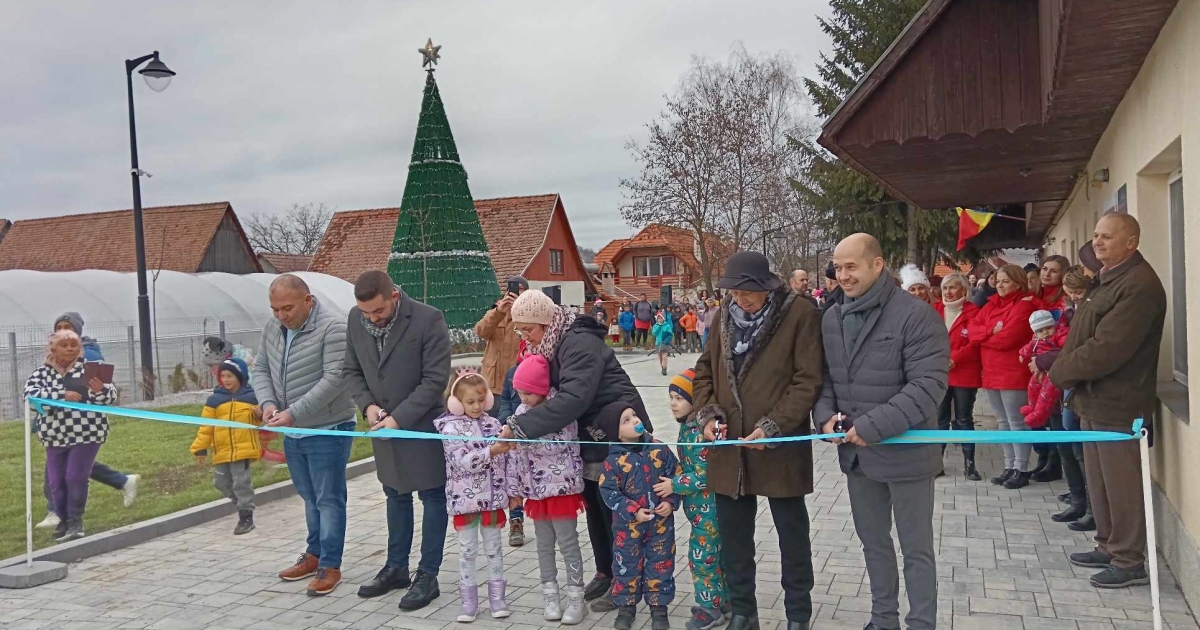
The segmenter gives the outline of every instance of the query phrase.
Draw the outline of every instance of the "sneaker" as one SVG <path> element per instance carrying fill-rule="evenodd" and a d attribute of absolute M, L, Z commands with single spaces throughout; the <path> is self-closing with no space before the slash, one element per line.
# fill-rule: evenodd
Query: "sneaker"
<path fill-rule="evenodd" d="M 652 630 L 670 630 L 670 625 L 667 606 L 650 606 L 650 610 L 652 625 Z"/>
<path fill-rule="evenodd" d="M 67 542 L 81 538 L 85 536 L 81 519 L 68 519 L 64 522 L 61 522 L 55 533 L 55 540 L 58 542 Z"/>
<path fill-rule="evenodd" d="M 1028 486 L 1031 478 L 1031 473 L 1028 472 L 1014 471 L 1016 473 L 1012 475 L 1001 485 L 1006 489 L 1020 489 Z"/>
<path fill-rule="evenodd" d="M 1111 556 L 1097 549 L 1091 551 L 1079 553 L 1073 553 L 1068 556 L 1071 563 L 1077 566 L 1092 568 L 1106 568 L 1111 566 Z"/>
<path fill-rule="evenodd" d="M 614 630 L 632 630 L 633 623 L 636 615 L 636 607 L 632 606 L 619 607 L 613 626 Z"/>
<path fill-rule="evenodd" d="M 611 588 L 612 578 L 601 573 L 596 573 L 592 580 L 585 586 L 585 600 L 589 602 L 600 598 L 609 593 Z"/>
<path fill-rule="evenodd" d="M 305 553 L 300 556 L 294 565 L 280 572 L 278 576 L 281 580 L 288 581 L 300 581 L 316 574 L 318 569 L 319 557 Z"/>
<path fill-rule="evenodd" d="M 65 520 L 59 520 L 58 524 L 55 527 L 54 531 L 51 536 L 56 541 L 60 540 L 64 538 L 67 530 L 68 522 Z"/>
<path fill-rule="evenodd" d="M 127 476 L 126 482 L 122 489 L 124 508 L 130 508 L 138 496 L 138 488 L 141 476 L 137 474 L 132 474 Z"/>
<path fill-rule="evenodd" d="M 523 529 L 523 520 L 514 518 L 509 521 L 510 526 L 509 545 L 512 547 L 522 547 L 525 543 L 525 537 Z"/>
<path fill-rule="evenodd" d="M 1137 585 L 1150 584 L 1150 579 L 1143 565 L 1130 569 L 1121 568 L 1111 564 L 1103 570 L 1090 578 L 1090 583 L 1097 588 L 1124 588 Z"/>
<path fill-rule="evenodd" d="M 364 598 L 371 598 L 384 595 L 393 590 L 409 588 L 411 581 L 407 568 L 394 568 L 386 566 L 379 571 L 374 579 L 360 586 L 358 596 Z"/>
<path fill-rule="evenodd" d="M 724 621 L 725 617 L 719 610 L 708 609 L 697 606 L 691 607 L 691 618 L 685 625 L 686 630 L 708 630 L 719 625 Z"/>
<path fill-rule="evenodd" d="M 1010 479 L 1013 475 L 1018 472 L 1014 469 L 1005 469 L 998 475 L 990 480 L 993 485 L 1002 485 Z"/>
<path fill-rule="evenodd" d="M 439 587 L 436 576 L 418 569 L 408 591 L 399 603 L 399 609 L 409 611 L 414 611 L 425 607 L 440 595 Z"/>
<path fill-rule="evenodd" d="M 44 519 L 34 527 L 38 529 L 52 529 L 57 528 L 60 522 L 60 518 L 54 512 L 50 512 Z"/>
<path fill-rule="evenodd" d="M 589 607 L 591 611 L 603 614 L 617 609 L 610 592 L 606 592 L 604 595 L 591 602 Z"/>
<path fill-rule="evenodd" d="M 253 519 L 253 510 L 239 510 L 239 520 L 233 532 L 234 535 L 242 535 L 254 530 L 255 526 Z"/>
<path fill-rule="evenodd" d="M 332 592 L 341 581 L 341 570 L 334 568 L 319 568 L 316 573 L 316 577 L 310 582 L 307 588 L 307 595 L 313 597 L 326 595 Z"/>

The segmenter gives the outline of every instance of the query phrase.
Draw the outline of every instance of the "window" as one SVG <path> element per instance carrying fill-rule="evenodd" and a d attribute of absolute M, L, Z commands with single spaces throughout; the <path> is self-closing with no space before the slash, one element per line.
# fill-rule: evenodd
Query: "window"
<path fill-rule="evenodd" d="M 635 276 L 646 276 L 650 277 L 669 276 L 676 275 L 676 261 L 674 257 L 670 256 L 663 256 L 659 257 L 638 257 L 634 259 L 634 264 Z"/>
<path fill-rule="evenodd" d="M 1187 336 L 1186 267 L 1185 251 L 1183 177 L 1177 172 L 1168 181 L 1170 236 L 1170 273 L 1173 344 L 1173 368 L 1175 379 L 1187 386 L 1188 365 Z"/>
<path fill-rule="evenodd" d="M 563 250 L 550 249 L 550 273 L 555 274 L 563 274 Z"/>

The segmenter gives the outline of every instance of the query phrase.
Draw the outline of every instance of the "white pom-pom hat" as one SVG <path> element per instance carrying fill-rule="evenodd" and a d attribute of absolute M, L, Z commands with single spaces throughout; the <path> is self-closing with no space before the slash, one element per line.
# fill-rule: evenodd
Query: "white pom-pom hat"
<path fill-rule="evenodd" d="M 901 268 L 900 273 L 900 278 L 903 290 L 907 291 L 911 287 L 915 285 L 923 285 L 927 287 L 931 286 L 930 282 L 926 274 L 914 265 L 910 263 Z"/>

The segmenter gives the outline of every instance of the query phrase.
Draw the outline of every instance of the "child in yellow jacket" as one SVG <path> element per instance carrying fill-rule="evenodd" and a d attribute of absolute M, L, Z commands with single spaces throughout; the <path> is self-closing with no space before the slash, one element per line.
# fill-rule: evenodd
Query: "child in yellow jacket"
<path fill-rule="evenodd" d="M 207 418 L 248 424 L 247 430 L 224 427 L 202 426 L 190 449 L 199 464 L 204 465 L 211 449 L 214 468 L 213 486 L 238 506 L 239 521 L 234 531 L 235 536 L 253 531 L 254 490 L 250 464 L 261 457 L 261 446 L 256 428 L 261 422 L 261 412 L 255 395 L 249 384 L 247 365 L 241 359 L 229 358 L 219 365 L 220 384 L 206 402 L 201 416 Z"/>

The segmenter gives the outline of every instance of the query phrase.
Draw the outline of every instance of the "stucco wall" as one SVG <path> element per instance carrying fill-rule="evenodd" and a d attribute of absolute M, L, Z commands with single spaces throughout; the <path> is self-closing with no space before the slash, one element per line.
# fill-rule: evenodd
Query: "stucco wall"
<path fill-rule="evenodd" d="M 1099 169 L 1109 168 L 1109 183 L 1080 185 L 1075 196 L 1049 235 L 1055 240 L 1047 249 L 1074 259 L 1076 249 L 1090 238 L 1096 221 L 1122 185 L 1126 186 L 1129 213 L 1137 217 L 1143 230 L 1141 251 L 1156 269 L 1170 295 L 1170 243 L 1167 179 L 1170 172 L 1183 168 L 1184 188 L 1186 265 L 1192 275 L 1187 300 L 1189 373 L 1200 375 L 1200 237 L 1200 145 L 1200 71 L 1200 0 L 1182 0 L 1164 27 L 1136 79 L 1111 120 L 1088 165 L 1088 178 Z M 1193 540 L 1200 538 L 1200 471 L 1200 411 L 1200 386 L 1188 392 L 1195 423 L 1191 426 L 1162 406 L 1152 458 L 1153 477 Z M 1173 323 L 1169 312 L 1165 327 L 1159 380 L 1172 380 Z M 1200 384 L 1200 379 L 1190 378 L 1191 382 Z"/>

